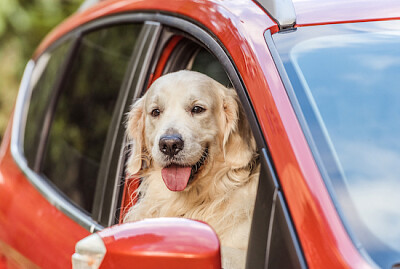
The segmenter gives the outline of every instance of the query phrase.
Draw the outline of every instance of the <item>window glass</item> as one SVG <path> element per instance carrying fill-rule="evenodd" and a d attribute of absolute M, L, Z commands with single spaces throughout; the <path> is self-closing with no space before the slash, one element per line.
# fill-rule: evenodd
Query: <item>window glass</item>
<path fill-rule="evenodd" d="M 316 147 L 314 151 L 321 160 L 320 170 L 326 171 L 325 179 L 329 180 L 346 222 L 373 259 L 383 268 L 389 268 L 397 261 L 400 253 L 400 194 L 399 166 L 400 158 L 400 84 L 398 79 L 400 72 L 400 21 L 390 21 L 315 27 L 298 31 L 293 36 L 293 41 L 289 41 L 290 35 L 278 35 L 274 37 L 304 116 Z"/>
<path fill-rule="evenodd" d="M 42 169 L 43 174 L 55 184 L 58 188 L 78 205 L 90 213 L 92 208 L 99 166 L 109 126 L 127 66 L 141 27 L 140 25 L 120 25 L 90 33 L 82 37 L 80 46 L 67 73 L 62 86 L 62 91 L 58 99 L 52 124 L 49 134 Z"/>
<path fill-rule="evenodd" d="M 34 168 L 39 142 L 41 135 L 42 126 L 46 113 L 46 109 L 49 105 L 51 93 L 61 67 L 69 48 L 70 48 L 71 42 L 66 42 L 49 52 L 43 54 L 35 64 L 35 68 L 32 75 L 31 84 L 33 88 L 29 106 L 28 114 L 25 128 L 24 139 L 24 151 L 29 167 Z"/>

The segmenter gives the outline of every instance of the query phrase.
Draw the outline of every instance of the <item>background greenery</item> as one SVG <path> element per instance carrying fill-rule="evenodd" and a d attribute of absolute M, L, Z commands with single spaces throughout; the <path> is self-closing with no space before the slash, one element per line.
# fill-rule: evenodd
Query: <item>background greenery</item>
<path fill-rule="evenodd" d="M 32 55 L 34 51 L 46 34 L 68 16 L 77 10 L 83 0 L 0 0 L 0 138 L 1 138 L 8 122 L 15 103 L 19 85 L 25 65 Z"/>

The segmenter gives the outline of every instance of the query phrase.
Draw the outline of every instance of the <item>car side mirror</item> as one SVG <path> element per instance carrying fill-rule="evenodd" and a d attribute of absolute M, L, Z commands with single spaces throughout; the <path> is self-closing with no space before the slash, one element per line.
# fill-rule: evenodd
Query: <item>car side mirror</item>
<path fill-rule="evenodd" d="M 112 226 L 89 236 L 83 239 L 76 244 L 76 252 L 72 257 L 73 269 L 94 268 L 144 268 L 188 268 L 192 269 L 197 268 L 221 269 L 221 265 L 220 244 L 217 235 L 209 225 L 197 221 L 179 218 L 159 218 L 155 219 L 148 219 L 141 221 Z"/>

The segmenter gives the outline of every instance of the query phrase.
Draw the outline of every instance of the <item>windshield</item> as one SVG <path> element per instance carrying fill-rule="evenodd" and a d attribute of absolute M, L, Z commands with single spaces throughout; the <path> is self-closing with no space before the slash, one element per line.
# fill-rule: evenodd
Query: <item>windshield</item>
<path fill-rule="evenodd" d="M 294 32 L 282 34 L 275 34 L 273 38 L 290 81 L 288 92 L 321 172 L 349 232 L 358 247 L 359 242 L 378 265 L 387 268 L 400 261 L 400 22 L 387 21 L 299 28 Z"/>

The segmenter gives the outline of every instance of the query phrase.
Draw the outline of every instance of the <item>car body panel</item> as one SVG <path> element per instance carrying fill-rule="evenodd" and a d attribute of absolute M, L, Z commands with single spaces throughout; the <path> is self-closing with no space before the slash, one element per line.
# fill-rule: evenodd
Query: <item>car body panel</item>
<path fill-rule="evenodd" d="M 278 27 L 274 21 L 268 17 L 264 11 L 258 7 L 258 5 L 250 1 L 245 0 L 233 1 L 211 1 L 179 0 L 169 1 L 168 4 L 160 0 L 152 0 L 148 1 L 144 0 L 128 1 L 113 0 L 99 3 L 93 7 L 82 12 L 75 14 L 50 33 L 37 49 L 34 55 L 35 59 L 41 52 L 57 39 L 73 29 L 83 24 L 101 17 L 126 12 L 130 12 L 134 11 L 139 12 L 154 12 L 161 11 L 186 17 L 195 20 L 214 32 L 220 40 L 227 42 L 234 42 L 236 46 L 241 47 L 246 40 L 246 35 L 245 29 L 250 29 L 254 26 L 263 27 L 264 29 L 271 28 L 276 32 Z M 234 14 L 241 14 L 240 18 Z M 252 20 L 245 20 L 246 17 Z"/>
<path fill-rule="evenodd" d="M 4 136 L 0 152 L 0 242 L 8 246 L 11 252 L 13 250 L 21 254 L 32 263 L 42 268 L 62 268 L 71 267 L 71 260 L 70 258 L 74 251 L 76 241 L 81 239 L 91 233 L 73 221 L 50 203 L 37 191 L 20 170 L 13 158 L 10 151 L 11 129 L 12 121 L 10 124 Z M 9 259 L 15 256 L 9 253 L 5 259 Z M 16 257 L 16 260 L 21 261 L 21 257 Z M 23 265 L 27 265 L 27 260 Z M 11 260 L 6 263 L 14 262 Z M 31 263 L 28 267 L 33 266 Z"/>
<path fill-rule="evenodd" d="M 328 265 L 332 268 L 369 268 L 370 266 L 357 250 L 347 233 L 338 215 L 327 190 L 295 114 L 270 51 L 263 36 L 266 30 L 272 34 L 278 31 L 278 26 L 256 3 L 244 0 L 234 1 L 175 0 L 171 1 L 150 0 L 126 1 L 113 0 L 104 2 L 73 16 L 53 31 L 43 42 L 33 55 L 35 59 L 54 42 L 77 27 L 102 17 L 131 12 L 160 12 L 177 15 L 193 21 L 218 39 L 232 59 L 247 89 L 271 155 L 307 263 L 310 268 L 322 268 Z M 37 192 L 18 169 L 10 154 L 10 130 L 3 141 L 0 159 L 0 172 L 4 179 L 0 191 L 0 204 L 8 206 L 1 208 L 0 216 L 6 219 L 1 228 L 0 239 L 22 253 L 37 264 L 44 267 L 57 267 L 59 249 L 62 243 L 62 252 L 69 262 L 75 242 L 89 233 L 61 213 Z M 316 9 L 308 9 L 309 1 L 298 1 L 294 3 L 298 17 L 297 22 L 298 26 L 329 23 L 337 23 L 343 21 L 360 21 L 386 18 L 383 14 L 383 6 L 375 17 L 371 11 L 363 13 L 363 8 L 351 19 L 357 4 L 348 5 L 350 11 L 341 14 L 331 12 L 326 8 L 316 4 Z M 44 250 L 57 261 L 45 261 L 37 259 Z M 18 239 L 11 239 L 6 235 L 11 230 L 20 233 Z M 31 218 L 41 218 L 41 227 L 32 225 Z M 399 6 L 395 1 L 384 0 L 394 6 Z M 12 207 L 25 213 L 10 212 Z M 27 241 L 31 240 L 34 246 L 26 246 Z M 10 196 L 10 191 L 19 196 Z M 34 209 L 27 205 L 35 205 Z M 372 1 L 366 2 L 373 6 Z"/>

